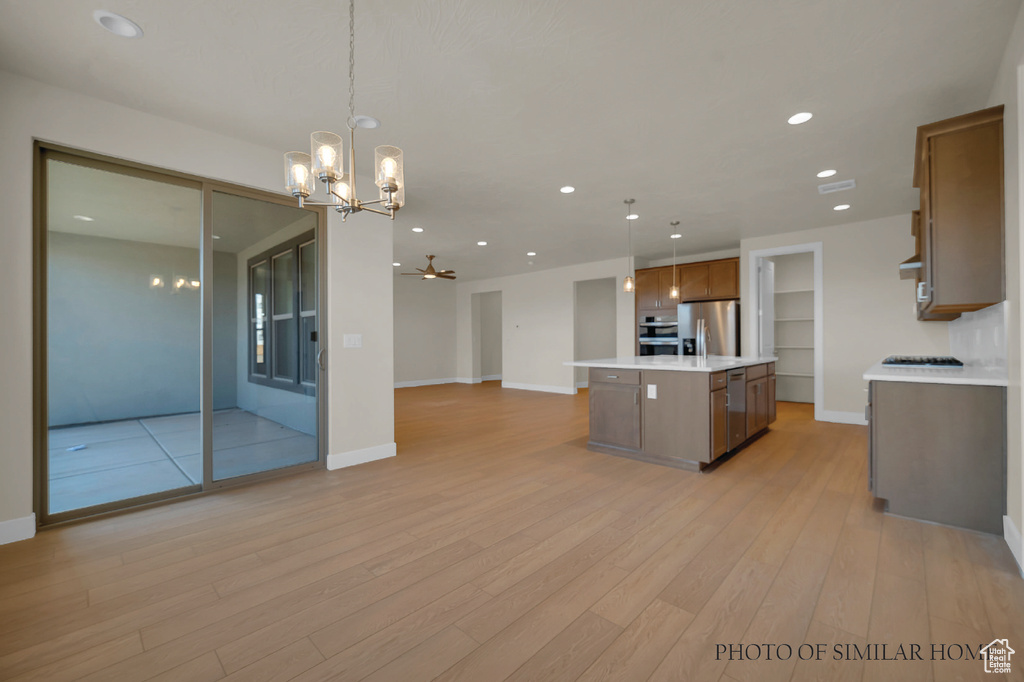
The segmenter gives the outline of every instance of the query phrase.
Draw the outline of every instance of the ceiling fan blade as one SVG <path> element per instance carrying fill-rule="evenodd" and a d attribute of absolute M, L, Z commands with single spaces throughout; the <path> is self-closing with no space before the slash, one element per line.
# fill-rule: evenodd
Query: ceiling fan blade
<path fill-rule="evenodd" d="M 455 272 L 454 270 L 450 270 L 444 269 L 446 270 L 442 270 L 438 271 L 439 275 L 441 273 L 450 274 L 454 274 Z"/>
<path fill-rule="evenodd" d="M 437 274 L 437 278 L 452 280 L 456 279 L 456 275 L 444 274 L 439 274 L 441 273 Z"/>

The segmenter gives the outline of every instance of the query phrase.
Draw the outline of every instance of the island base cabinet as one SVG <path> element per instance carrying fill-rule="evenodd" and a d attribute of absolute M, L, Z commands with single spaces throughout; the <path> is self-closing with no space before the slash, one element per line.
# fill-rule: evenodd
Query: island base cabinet
<path fill-rule="evenodd" d="M 632 450 L 639 450 L 641 446 L 641 418 L 639 394 L 639 372 L 610 372 L 592 369 L 589 376 L 590 434 L 590 442 L 598 444 Z"/>
<path fill-rule="evenodd" d="M 708 374 L 699 373 L 664 371 L 643 371 L 643 453 L 654 460 L 683 461 L 708 463 L 712 460 L 711 425 Z"/>
<path fill-rule="evenodd" d="M 728 393 L 726 388 L 711 391 L 711 430 L 712 458 L 716 458 L 728 452 Z"/>
<path fill-rule="evenodd" d="M 1005 435 L 1006 425 L 1005 387 L 878 381 L 869 384 L 869 486 L 875 497 L 887 500 L 887 511 L 893 514 L 995 534 L 1002 535 L 1006 479 Z"/>

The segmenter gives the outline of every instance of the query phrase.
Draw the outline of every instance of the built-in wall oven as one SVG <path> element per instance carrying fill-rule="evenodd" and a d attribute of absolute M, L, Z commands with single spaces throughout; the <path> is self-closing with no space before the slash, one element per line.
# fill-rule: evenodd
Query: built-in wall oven
<path fill-rule="evenodd" d="M 678 319 L 676 315 L 651 315 L 641 317 L 638 323 L 638 335 L 639 355 L 681 355 Z"/>

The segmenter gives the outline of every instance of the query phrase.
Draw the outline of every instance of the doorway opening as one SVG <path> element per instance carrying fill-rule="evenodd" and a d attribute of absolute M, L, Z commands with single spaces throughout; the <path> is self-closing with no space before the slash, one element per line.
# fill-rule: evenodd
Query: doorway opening
<path fill-rule="evenodd" d="M 503 334 L 502 329 L 502 291 L 472 294 L 473 344 L 473 379 L 479 381 L 501 381 L 503 364 L 502 349 Z"/>
<path fill-rule="evenodd" d="M 776 356 L 777 400 L 813 404 L 816 419 L 823 417 L 823 296 L 822 243 L 816 242 L 779 248 L 751 251 L 748 256 L 749 268 L 750 300 L 757 303 L 751 328 L 757 330 L 754 352 L 761 355 Z"/>
<path fill-rule="evenodd" d="M 614 277 L 574 282 L 574 361 L 596 360 L 616 357 L 616 309 L 617 281 Z M 584 367 L 574 367 L 574 385 L 576 389 L 588 387 L 588 369 Z"/>

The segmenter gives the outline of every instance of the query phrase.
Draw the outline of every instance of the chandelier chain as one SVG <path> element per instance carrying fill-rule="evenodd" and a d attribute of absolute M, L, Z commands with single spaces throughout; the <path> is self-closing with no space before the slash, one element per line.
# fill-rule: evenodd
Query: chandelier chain
<path fill-rule="evenodd" d="M 354 25 L 355 21 L 354 4 L 354 0 L 350 0 L 349 22 L 350 36 L 349 65 L 349 115 L 348 124 L 351 130 L 355 125 L 354 112 L 354 68 L 355 64 L 354 39 Z"/>

